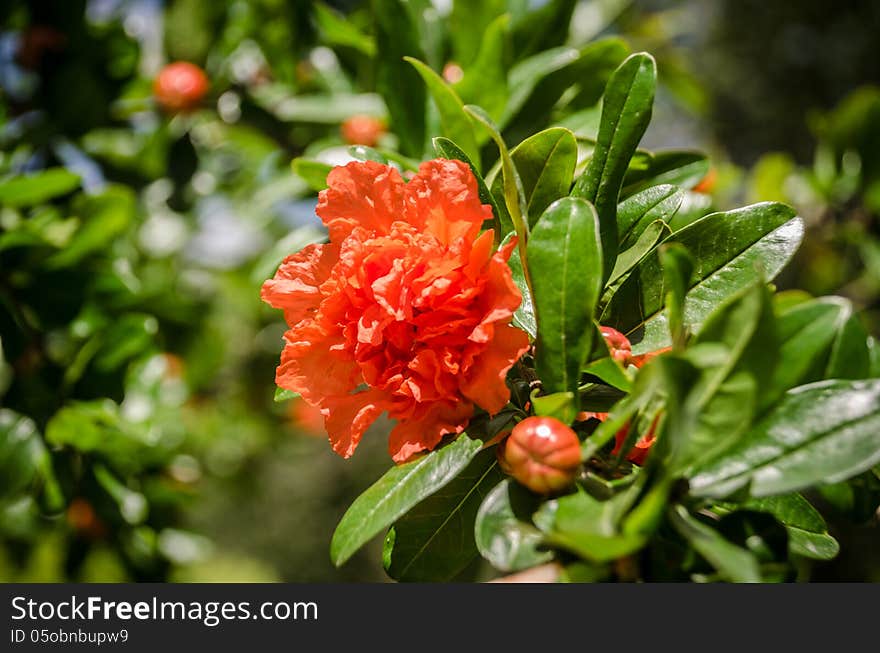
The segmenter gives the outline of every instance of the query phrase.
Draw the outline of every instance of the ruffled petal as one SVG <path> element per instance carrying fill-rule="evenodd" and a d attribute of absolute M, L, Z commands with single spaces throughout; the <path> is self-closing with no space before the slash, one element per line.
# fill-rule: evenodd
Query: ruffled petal
<path fill-rule="evenodd" d="M 473 405 L 466 401 L 458 401 L 453 403 L 439 402 L 432 403 L 422 414 L 400 421 L 391 432 L 389 440 L 389 452 L 396 463 L 403 463 L 420 452 L 433 449 L 439 444 L 444 435 L 452 433 L 459 434 L 464 430 L 473 411 Z"/>
<path fill-rule="evenodd" d="M 361 227 L 376 234 L 388 234 L 393 221 L 402 219 L 405 183 L 396 169 L 373 161 L 349 163 L 332 169 L 327 178 L 328 188 L 320 192 L 316 212 L 329 230 L 331 242 L 340 242 L 350 235 L 355 227 Z"/>
<path fill-rule="evenodd" d="M 322 403 L 322 411 L 325 415 L 325 427 L 333 450 L 344 458 L 351 457 L 365 432 L 386 408 L 387 401 L 383 392 L 375 389 L 368 389 L 364 391 L 346 396 L 328 397 Z"/>
<path fill-rule="evenodd" d="M 491 220 L 493 216 L 491 206 L 481 204 L 476 179 L 467 164 L 456 160 L 436 159 L 421 164 L 418 172 L 406 186 L 406 219 L 410 224 L 424 229 L 446 246 L 461 238 L 472 240 L 476 237 L 484 221 Z"/>
<path fill-rule="evenodd" d="M 346 350 L 341 334 L 330 335 L 326 333 L 316 324 L 306 324 L 298 328 L 289 330 L 285 334 L 285 346 L 282 351 L 280 363 L 276 371 L 276 384 L 280 387 L 299 393 L 312 404 L 319 404 L 324 397 L 349 394 L 360 382 L 360 371 L 351 353 Z"/>
<path fill-rule="evenodd" d="M 283 309 L 286 322 L 292 327 L 315 313 L 322 299 L 320 287 L 328 278 L 338 257 L 338 248 L 333 245 L 314 244 L 305 247 L 299 252 L 285 258 L 272 279 L 265 281 L 261 289 L 261 299 L 275 308 Z"/>
<path fill-rule="evenodd" d="M 460 385 L 462 394 L 491 414 L 499 412 L 509 401 L 510 392 L 505 382 L 507 372 L 513 365 L 529 348 L 528 335 L 520 329 L 504 324 L 495 325 L 493 341 L 477 358 L 465 373 Z"/>

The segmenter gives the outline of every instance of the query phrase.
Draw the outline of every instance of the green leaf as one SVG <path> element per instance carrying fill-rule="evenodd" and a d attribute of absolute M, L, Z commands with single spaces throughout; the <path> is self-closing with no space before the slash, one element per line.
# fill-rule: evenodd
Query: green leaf
<path fill-rule="evenodd" d="M 126 187 L 117 186 L 109 188 L 103 195 L 78 197 L 73 208 L 82 220 L 82 224 L 65 248 L 51 256 L 46 262 L 47 267 L 57 268 L 71 266 L 87 256 L 104 249 L 124 231 L 134 219 L 136 211 L 136 201 L 132 192 Z"/>
<path fill-rule="evenodd" d="M 572 392 L 559 392 L 547 395 L 539 396 L 537 388 L 530 395 L 531 402 L 533 407 L 534 414 L 538 416 L 546 416 L 553 417 L 566 424 L 570 424 L 574 421 L 578 411 L 578 405 L 576 401 L 576 395 Z"/>
<path fill-rule="evenodd" d="M 675 506 L 669 509 L 669 519 L 673 526 L 693 547 L 701 555 L 727 580 L 733 582 L 760 583 L 762 579 L 758 562 L 753 554 L 727 541 L 716 531 L 693 518 L 683 506 Z"/>
<path fill-rule="evenodd" d="M 534 52 L 538 52 L 560 44 L 566 41 L 573 12 L 578 0 L 548 0 L 539 4 L 528 3 L 529 8 L 536 7 L 535 9 L 516 15 L 516 21 L 513 27 L 514 51 L 520 56 L 525 56 Z"/>
<path fill-rule="evenodd" d="M 661 152 L 651 153 L 646 165 L 638 168 L 628 170 L 623 182 L 622 196 L 627 197 L 644 190 L 662 184 L 670 184 L 683 188 L 691 188 L 704 178 L 709 171 L 710 165 L 705 155 L 699 152 L 673 150 Z"/>
<path fill-rule="evenodd" d="M 287 389 L 279 387 L 276 387 L 274 395 L 274 402 L 283 402 L 292 399 L 298 398 L 300 394 Z"/>
<path fill-rule="evenodd" d="M 831 380 L 798 387 L 788 392 L 772 411 L 735 444 L 699 468 L 689 479 L 691 492 L 700 496 L 723 497 L 746 485 L 751 495 L 757 497 L 788 493 L 820 483 L 832 483 L 846 479 L 869 469 L 880 461 L 880 380 L 857 381 Z"/>
<path fill-rule="evenodd" d="M 99 371 L 106 372 L 111 371 L 153 346 L 154 337 L 158 331 L 158 322 L 154 316 L 138 313 L 129 313 L 121 316 L 110 325 L 102 346 L 95 359 L 95 366 Z"/>
<path fill-rule="evenodd" d="M 533 342 L 537 336 L 537 323 L 533 301 L 530 289 L 521 263 L 520 250 L 516 248 L 511 254 L 508 263 L 511 270 L 512 278 L 522 294 L 522 302 L 515 312 L 513 320 L 516 325 L 527 333 Z"/>
<path fill-rule="evenodd" d="M 645 538 L 639 534 L 622 534 L 618 532 L 617 523 L 633 498 L 625 491 L 606 501 L 599 501 L 579 488 L 575 493 L 545 503 L 534 517 L 535 523 L 544 534 L 546 543 L 568 550 L 594 562 L 610 561 L 637 551 L 645 544 Z"/>
<path fill-rule="evenodd" d="M 683 347 L 687 335 L 684 324 L 684 312 L 685 296 L 690 286 L 690 280 L 693 273 L 693 263 L 687 250 L 679 244 L 673 243 L 660 247 L 659 254 L 663 271 L 666 291 L 665 302 L 670 330 L 670 334 L 674 347 L 678 349 Z"/>
<path fill-rule="evenodd" d="M 511 69 L 509 77 L 510 94 L 504 111 L 499 121 L 507 137 L 516 142 L 534 133 L 535 127 L 547 124 L 563 97 L 572 98 L 569 102 L 576 108 L 589 107 L 597 103 L 609 77 L 628 53 L 628 46 L 620 38 L 607 38 L 592 42 L 580 49 L 562 47 L 544 51 L 519 63 Z"/>
<path fill-rule="evenodd" d="M 671 218 L 678 210 L 682 202 L 684 191 L 673 185 L 661 185 L 649 188 L 628 198 L 620 203 L 617 208 L 617 221 L 620 244 L 618 248 L 622 251 L 633 246 L 647 227 L 659 220 L 668 223 Z"/>
<path fill-rule="evenodd" d="M 509 38 L 509 16 L 494 14 L 495 18 L 473 43 L 480 43 L 480 48 L 473 66 L 459 60 L 464 69 L 464 77 L 452 87 L 464 103 L 482 106 L 494 120 L 499 120 L 503 114 L 509 94 L 507 78 L 507 54 Z M 472 15 L 466 21 L 469 31 L 479 24 L 479 17 L 475 21 Z M 489 3 L 467 3 L 469 9 L 468 14 L 473 14 L 474 8 L 483 7 Z M 454 41 L 458 31 L 453 28 L 452 33 Z M 456 3 L 453 7 L 459 7 L 463 3 Z"/>
<path fill-rule="evenodd" d="M 46 202 L 54 198 L 71 192 L 79 187 L 80 183 L 79 176 L 63 168 L 51 168 L 35 174 L 16 176 L 0 181 L 0 204 L 12 208 L 18 208 L 30 206 Z"/>
<path fill-rule="evenodd" d="M 380 163 L 384 165 L 388 165 L 388 160 L 386 156 L 377 150 L 371 147 L 363 145 L 353 145 L 348 148 L 349 154 L 356 159 L 360 161 L 372 161 Z"/>
<path fill-rule="evenodd" d="M 361 32 L 353 23 L 337 12 L 321 2 L 314 2 L 312 6 L 316 23 L 323 41 L 328 45 L 352 47 L 368 58 L 372 58 L 376 51 L 375 41 L 369 36 Z"/>
<path fill-rule="evenodd" d="M 371 539 L 392 524 L 419 503 L 453 480 L 479 452 L 483 443 L 462 435 L 453 442 L 418 459 L 392 468 L 354 501 L 342 518 L 335 531 L 331 542 L 330 553 L 331 559 L 336 566 L 342 565 L 359 549 Z"/>
<path fill-rule="evenodd" d="M 503 19 L 505 30 L 510 18 L 503 15 L 507 8 L 507 0 L 483 0 L 477 3 L 457 0 L 452 3 L 449 19 L 449 35 L 451 40 L 453 58 L 456 63 L 466 70 L 480 70 L 480 63 L 485 62 L 484 53 L 487 47 L 487 40 L 491 41 L 493 26 Z"/>
<path fill-rule="evenodd" d="M 462 103 L 455 91 L 436 73 L 424 63 L 412 57 L 403 58 L 414 67 L 422 78 L 439 112 L 441 128 L 443 134 L 458 145 L 467 155 L 472 164 L 479 168 L 480 159 L 473 124 L 468 114 L 464 111 Z"/>
<path fill-rule="evenodd" d="M 720 504 L 724 510 L 746 509 L 771 514 L 784 525 L 789 536 L 788 547 L 791 554 L 819 560 L 828 560 L 834 558 L 840 550 L 836 540 L 828 534 L 827 526 L 821 515 L 803 496 L 797 493 L 749 500 L 741 504 Z"/>
<path fill-rule="evenodd" d="M 522 182 L 526 203 L 526 212 L 530 227 L 534 226 L 540 216 L 553 201 L 568 195 L 572 183 L 577 157 L 577 143 L 572 133 L 565 129 L 556 127 L 542 131 L 527 139 L 511 150 L 510 155 Z M 502 180 L 497 176 L 491 190 L 496 199 L 503 197 L 504 193 Z"/>
<path fill-rule="evenodd" d="M 773 374 L 773 399 L 777 398 L 791 388 L 824 378 L 833 346 L 843 335 L 843 329 L 853 315 L 851 303 L 842 297 L 822 297 L 795 305 L 781 312 L 778 318 L 778 331 L 780 343 L 780 362 Z M 857 363 L 857 369 L 862 365 Z"/>
<path fill-rule="evenodd" d="M 512 572 L 532 567 L 553 560 L 554 552 L 540 549 L 543 537 L 540 531 L 528 521 L 529 515 L 536 509 L 534 496 L 517 484 L 505 479 L 495 486 L 484 499 L 477 514 L 475 524 L 475 541 L 479 553 L 497 569 L 503 572 Z"/>
<path fill-rule="evenodd" d="M 564 198 L 551 204 L 536 224 L 527 248 L 538 327 L 536 351 L 536 370 L 547 392 L 578 392 L 580 372 L 591 350 L 595 331 L 592 327 L 593 315 L 601 289 L 601 249 L 598 220 L 595 210 L 588 202 L 575 198 Z"/>
<path fill-rule="evenodd" d="M 0 408 L 0 497 L 13 497 L 28 488 L 32 483 L 41 465 L 41 460 L 48 456 L 35 423 L 29 418 L 8 409 Z"/>
<path fill-rule="evenodd" d="M 625 392 L 629 392 L 632 386 L 632 382 L 619 363 L 607 355 L 606 357 L 593 361 L 585 368 L 585 373 L 595 376 L 605 383 L 621 390 Z"/>
<path fill-rule="evenodd" d="M 402 58 L 408 56 L 425 59 L 419 38 L 420 32 L 410 3 L 399 0 L 372 0 L 372 13 L 376 21 L 375 39 L 377 46 L 376 73 L 376 88 L 382 95 L 388 108 L 391 124 L 400 141 L 400 150 L 403 155 L 421 158 L 426 144 L 426 105 L 427 98 L 424 84 L 416 70 Z"/>
<path fill-rule="evenodd" d="M 749 288 L 730 299 L 710 315 L 681 361 L 669 357 L 659 362 L 666 375 L 664 386 L 669 394 L 667 436 L 660 447 L 670 446 L 670 454 L 663 463 L 664 472 L 675 475 L 699 464 L 736 442 L 758 411 L 759 398 L 768 384 L 778 355 L 771 301 L 765 286 L 759 279 Z"/>
<path fill-rule="evenodd" d="M 637 53 L 627 58 L 609 79 L 605 93 L 599 132 L 594 150 L 586 171 L 576 183 L 571 195 L 589 200 L 595 205 L 601 227 L 601 238 L 603 253 L 603 279 L 607 279 L 613 269 L 618 249 L 618 238 L 616 210 L 622 183 L 630 161 L 650 121 L 656 84 L 656 64 L 653 58 L 645 53 Z"/>
<path fill-rule="evenodd" d="M 607 281 L 605 289 L 604 296 L 612 296 L 623 282 L 628 275 L 648 254 L 652 252 L 658 243 L 671 233 L 663 221 L 658 220 L 647 226 L 642 232 L 638 240 L 629 248 L 619 253 L 612 271 Z"/>
<path fill-rule="evenodd" d="M 311 160 L 299 157 L 293 160 L 291 165 L 293 172 L 306 182 L 311 189 L 317 192 L 327 188 L 327 176 L 334 166 L 319 161 Z"/>
<path fill-rule="evenodd" d="M 870 370 L 870 353 L 868 349 L 868 334 L 858 315 L 852 313 L 843 325 L 833 345 L 829 362 L 825 374 L 825 378 L 852 379 L 868 378 L 872 376 Z"/>
<path fill-rule="evenodd" d="M 693 332 L 724 299 L 752 284 L 758 276 L 758 268 L 768 281 L 775 277 L 793 255 L 803 235 L 803 223 L 790 207 L 781 204 L 763 203 L 727 212 L 708 215 L 669 237 L 666 242 L 679 242 L 688 250 L 694 260 L 694 272 L 685 307 L 684 324 Z M 663 313 L 663 275 L 658 251 L 645 258 L 620 287 L 603 310 L 601 323 L 615 328 L 628 335 L 633 345 L 633 354 L 641 354 L 670 345 L 667 321 Z"/>
<path fill-rule="evenodd" d="M 504 204 L 514 230 L 519 239 L 518 244 L 526 280 L 529 281 L 528 262 L 522 257 L 529 235 L 529 226 L 527 220 L 527 204 L 523 184 L 504 141 L 495 124 L 482 108 L 472 105 L 467 105 L 464 110 L 479 122 L 491 136 L 499 150 L 503 178 Z M 502 227 L 506 226 L 503 213 L 501 217 Z M 506 232 L 498 235 L 504 237 Z"/>
<path fill-rule="evenodd" d="M 406 515 L 396 521 L 386 540 L 383 557 L 387 573 L 396 580 L 414 582 L 449 581 L 461 572 L 479 555 L 474 538 L 476 516 L 483 499 L 504 478 L 498 467 L 494 447 L 481 452 L 471 460 L 467 467 L 448 483 L 408 511 Z"/>

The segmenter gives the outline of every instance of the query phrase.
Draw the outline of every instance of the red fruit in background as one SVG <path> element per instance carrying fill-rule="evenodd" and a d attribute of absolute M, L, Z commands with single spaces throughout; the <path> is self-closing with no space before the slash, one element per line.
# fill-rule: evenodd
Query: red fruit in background
<path fill-rule="evenodd" d="M 179 61 L 165 66 L 160 72 L 154 81 L 153 89 L 156 100 L 163 108 L 172 113 L 192 110 L 198 106 L 206 94 L 209 88 L 209 81 L 204 71 L 198 66 L 189 62 Z"/>
<path fill-rule="evenodd" d="M 666 347 L 661 349 L 634 356 L 631 359 L 631 363 L 637 367 L 640 368 L 650 360 L 653 358 L 671 350 L 671 347 Z"/>
<path fill-rule="evenodd" d="M 48 51 L 59 52 L 63 50 L 67 41 L 66 35 L 51 26 L 43 25 L 33 25 L 22 33 L 16 56 L 17 61 L 25 68 L 35 70 L 39 65 L 44 53 Z"/>
<path fill-rule="evenodd" d="M 499 447 L 498 454 L 502 469 L 531 490 L 540 494 L 550 494 L 563 490 L 571 484 L 580 465 L 580 442 L 575 432 L 562 422 L 552 417 L 528 417 L 514 427 L 509 438 Z"/>
<path fill-rule="evenodd" d="M 615 329 L 607 326 L 601 326 L 600 331 L 606 342 L 611 356 L 625 367 L 631 362 L 632 352 L 631 344 L 627 337 Z"/>
<path fill-rule="evenodd" d="M 378 142 L 379 138 L 385 133 L 385 127 L 383 122 L 377 118 L 367 115 L 354 115 L 342 122 L 341 131 L 344 140 L 351 145 L 362 145 L 370 147 L 374 147 Z"/>

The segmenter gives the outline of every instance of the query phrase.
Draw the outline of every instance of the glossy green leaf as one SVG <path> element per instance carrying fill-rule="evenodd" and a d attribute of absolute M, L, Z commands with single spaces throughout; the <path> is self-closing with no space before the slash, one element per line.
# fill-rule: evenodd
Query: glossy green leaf
<path fill-rule="evenodd" d="M 535 523 L 544 534 L 546 543 L 568 550 L 594 562 L 610 561 L 637 551 L 645 544 L 645 538 L 639 534 L 623 534 L 618 531 L 617 523 L 633 498 L 622 493 L 607 501 L 599 501 L 580 489 L 574 493 L 545 503 L 534 517 Z"/>
<path fill-rule="evenodd" d="M 781 204 L 763 203 L 723 213 L 710 214 L 669 237 L 666 242 L 680 242 L 694 259 L 694 272 L 687 298 L 684 317 L 685 325 L 693 331 L 723 300 L 753 283 L 760 270 L 767 281 L 775 277 L 793 255 L 803 236 L 803 224 L 791 208 Z M 656 350 L 670 344 L 666 317 L 662 314 L 663 298 L 663 280 L 659 254 L 655 252 L 646 257 L 620 287 L 603 310 L 601 323 L 616 328 L 630 337 L 635 355 Z"/>
<path fill-rule="evenodd" d="M 533 301 L 530 288 L 525 278 L 520 256 L 520 251 L 516 248 L 511 254 L 508 263 L 511 270 L 512 278 L 519 289 L 522 296 L 522 301 L 514 314 L 513 323 L 527 333 L 533 342 L 537 336 L 537 323 Z"/>
<path fill-rule="evenodd" d="M 418 459 L 392 468 L 354 501 L 338 524 L 331 542 L 330 553 L 331 559 L 336 566 L 342 565 L 360 548 L 422 501 L 450 482 L 465 468 L 481 449 L 482 442 L 462 435 L 453 442 Z"/>
<path fill-rule="evenodd" d="M 497 569 L 504 572 L 518 571 L 550 561 L 554 556 L 553 552 L 540 549 L 543 537 L 540 531 L 527 520 L 536 507 L 534 496 L 512 481 L 505 479 L 495 486 L 484 499 L 477 514 L 475 524 L 475 541 L 479 553 Z"/>
<path fill-rule="evenodd" d="M 798 387 L 788 392 L 774 409 L 735 444 L 696 470 L 689 480 L 692 493 L 702 496 L 723 497 L 744 486 L 756 497 L 784 494 L 821 483 L 832 483 L 843 480 L 869 469 L 880 461 L 880 380 L 857 381 L 829 380 Z"/>
<path fill-rule="evenodd" d="M 785 526 L 789 539 L 788 546 L 790 554 L 821 560 L 833 559 L 839 551 L 839 544 L 828 532 L 827 525 L 821 515 L 802 495 L 794 494 L 775 496 L 749 500 L 741 504 L 722 504 L 722 508 L 728 510 L 744 509 L 769 513 Z"/>
<path fill-rule="evenodd" d="M 412 57 L 403 58 L 414 67 L 422 78 L 439 112 L 442 135 L 450 139 L 465 152 L 472 164 L 479 168 L 480 159 L 473 124 L 468 114 L 464 112 L 463 105 L 455 91 L 436 73 L 424 63 Z"/>
<path fill-rule="evenodd" d="M 619 287 L 629 273 L 655 248 L 657 244 L 669 235 L 670 231 L 663 221 L 657 220 L 645 228 L 636 242 L 629 248 L 619 253 L 612 271 L 606 283 L 605 296 L 611 296 Z"/>
<path fill-rule="evenodd" d="M 0 205 L 16 208 L 30 206 L 48 201 L 54 198 L 71 192 L 79 187 L 80 183 L 79 176 L 63 168 L 51 168 L 34 174 L 14 176 L 0 181 Z"/>
<path fill-rule="evenodd" d="M 693 547 L 701 555 L 716 569 L 723 578 L 731 582 L 760 583 L 762 579 L 758 562 L 754 555 L 745 549 L 739 547 L 726 540 L 715 530 L 692 517 L 683 506 L 675 506 L 669 509 L 669 520 L 675 528 Z"/>
<path fill-rule="evenodd" d="M 498 465 L 494 448 L 481 451 L 456 477 L 411 509 L 401 518 L 395 521 L 393 528 L 386 539 L 383 557 L 387 573 L 396 580 L 416 582 L 447 581 L 452 579 L 477 557 L 478 551 L 474 538 L 476 515 L 484 499 L 503 477 Z"/>
<path fill-rule="evenodd" d="M 678 349 L 684 346 L 686 335 L 684 320 L 684 307 L 686 294 L 691 285 L 690 280 L 693 273 L 693 263 L 687 250 L 679 244 L 675 243 L 661 246 L 659 253 L 665 284 L 665 303 L 671 338 L 674 348 Z"/>
<path fill-rule="evenodd" d="M 780 363 L 773 372 L 773 399 L 778 398 L 782 393 L 796 386 L 826 378 L 826 372 L 834 343 L 841 338 L 844 325 L 851 319 L 853 313 L 851 304 L 846 299 L 839 297 L 822 297 L 795 305 L 781 312 L 778 318 L 778 333 L 780 344 Z M 859 362 L 857 369 L 862 368 Z"/>
<path fill-rule="evenodd" d="M 601 239 L 603 251 L 603 279 L 607 279 L 613 269 L 619 243 L 616 211 L 622 183 L 630 161 L 650 121 L 656 84 L 656 64 L 653 58 L 645 53 L 637 53 L 627 58 L 609 79 L 605 92 L 600 127 L 594 150 L 586 171 L 577 181 L 572 192 L 572 196 L 587 199 L 595 205 L 601 227 Z"/>
<path fill-rule="evenodd" d="M 297 158 L 292 161 L 292 168 L 293 172 L 305 181 L 311 189 L 317 192 L 327 188 L 327 177 L 333 166 L 322 162 L 303 158 Z"/>
<path fill-rule="evenodd" d="M 477 106 L 467 105 L 464 110 L 478 121 L 490 135 L 498 147 L 501 163 L 501 170 L 503 177 L 504 205 L 514 230 L 518 237 L 518 247 L 520 255 L 520 260 L 526 281 L 530 283 L 530 276 L 528 270 L 528 260 L 524 255 L 529 236 L 529 225 L 527 221 L 527 204 L 523 184 L 509 151 L 497 127 L 484 110 Z M 502 214 L 501 220 L 503 228 L 506 223 Z M 508 234 L 499 234 L 505 236 Z"/>
<path fill-rule="evenodd" d="M 623 182 L 622 196 L 627 197 L 654 186 L 669 184 L 684 188 L 690 189 L 706 176 L 711 167 L 705 154 L 699 152 L 671 150 L 661 152 L 651 153 L 646 165 L 628 171 Z"/>
<path fill-rule="evenodd" d="M 634 195 L 619 203 L 617 210 L 617 221 L 620 244 L 619 249 L 623 251 L 633 246 L 647 227 L 659 220 L 667 223 L 680 207 L 684 193 L 680 188 L 670 185 L 662 185 L 652 187 Z"/>
<path fill-rule="evenodd" d="M 825 378 L 852 379 L 868 378 L 872 376 L 870 372 L 870 353 L 868 349 L 868 334 L 858 315 L 852 314 L 844 323 L 833 345 L 829 362 L 825 374 Z"/>
<path fill-rule="evenodd" d="M 598 220 L 595 210 L 588 202 L 575 198 L 564 198 L 553 203 L 544 213 L 535 226 L 527 249 L 532 278 L 533 297 L 538 325 L 538 335 L 536 349 L 536 369 L 546 392 L 577 391 L 580 373 L 591 350 L 594 331 L 592 327 L 593 314 L 601 288 L 601 249 Z"/>
<path fill-rule="evenodd" d="M 565 129 L 556 127 L 545 130 L 527 139 L 511 150 L 510 155 L 522 182 L 526 203 L 526 213 L 531 228 L 547 207 L 555 200 L 568 195 L 572 183 L 577 157 L 577 143 L 572 133 Z M 497 176 L 491 190 L 495 198 L 502 198 L 504 192 L 502 180 Z"/>
<path fill-rule="evenodd" d="M 421 158 L 426 142 L 426 116 L 427 98 L 424 83 L 416 69 L 404 60 L 405 55 L 425 60 L 419 37 L 419 29 L 410 4 L 401 0 L 372 0 L 372 12 L 376 22 L 376 32 L 375 36 L 377 47 L 376 70 L 376 88 L 382 95 L 389 111 L 391 124 L 400 141 L 401 154 Z"/>

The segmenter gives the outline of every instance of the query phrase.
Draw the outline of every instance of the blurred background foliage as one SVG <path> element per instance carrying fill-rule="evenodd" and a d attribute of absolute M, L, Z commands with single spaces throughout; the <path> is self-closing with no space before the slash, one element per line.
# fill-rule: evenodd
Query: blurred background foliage
<path fill-rule="evenodd" d="M 595 128 L 602 84 L 579 76 L 579 55 L 602 38 L 610 69 L 627 48 L 656 54 L 662 86 L 644 147 L 705 150 L 713 166 L 689 196 L 696 214 L 761 200 L 786 200 L 807 220 L 809 235 L 779 286 L 852 298 L 871 334 L 880 335 L 880 60 L 876 56 L 880 4 L 848 0 L 771 3 L 754 0 L 494 0 L 474 4 L 443 1 L 149 0 L 9 0 L 0 7 L 0 579 L 23 581 L 83 580 L 266 581 L 384 580 L 377 543 L 337 571 L 326 555 L 332 530 L 349 503 L 389 465 L 380 425 L 349 462 L 332 455 L 315 415 L 296 400 L 275 403 L 273 382 L 284 324 L 259 298 L 259 287 L 286 254 L 325 237 L 313 211 L 325 168 L 363 155 L 392 157 L 406 167 L 421 156 L 432 122 L 404 124 L 408 106 L 426 103 L 425 87 L 412 67 L 386 65 L 406 54 L 418 57 L 499 120 L 509 145 L 551 123 L 567 125 L 585 140 Z M 814 568 L 814 579 L 880 581 L 876 507 L 880 499 L 877 479 L 866 475 L 861 495 L 844 486 L 823 488 L 824 509 L 846 556 Z M 211 87 L 195 109 L 176 113 L 163 110 L 153 95 L 153 81 L 166 63 L 190 60 L 205 69 Z M 833 514 L 852 516 L 863 526 L 842 531 Z M 351 152 L 354 143 L 377 148 Z M 361 116 L 360 132 L 348 119 Z"/>

